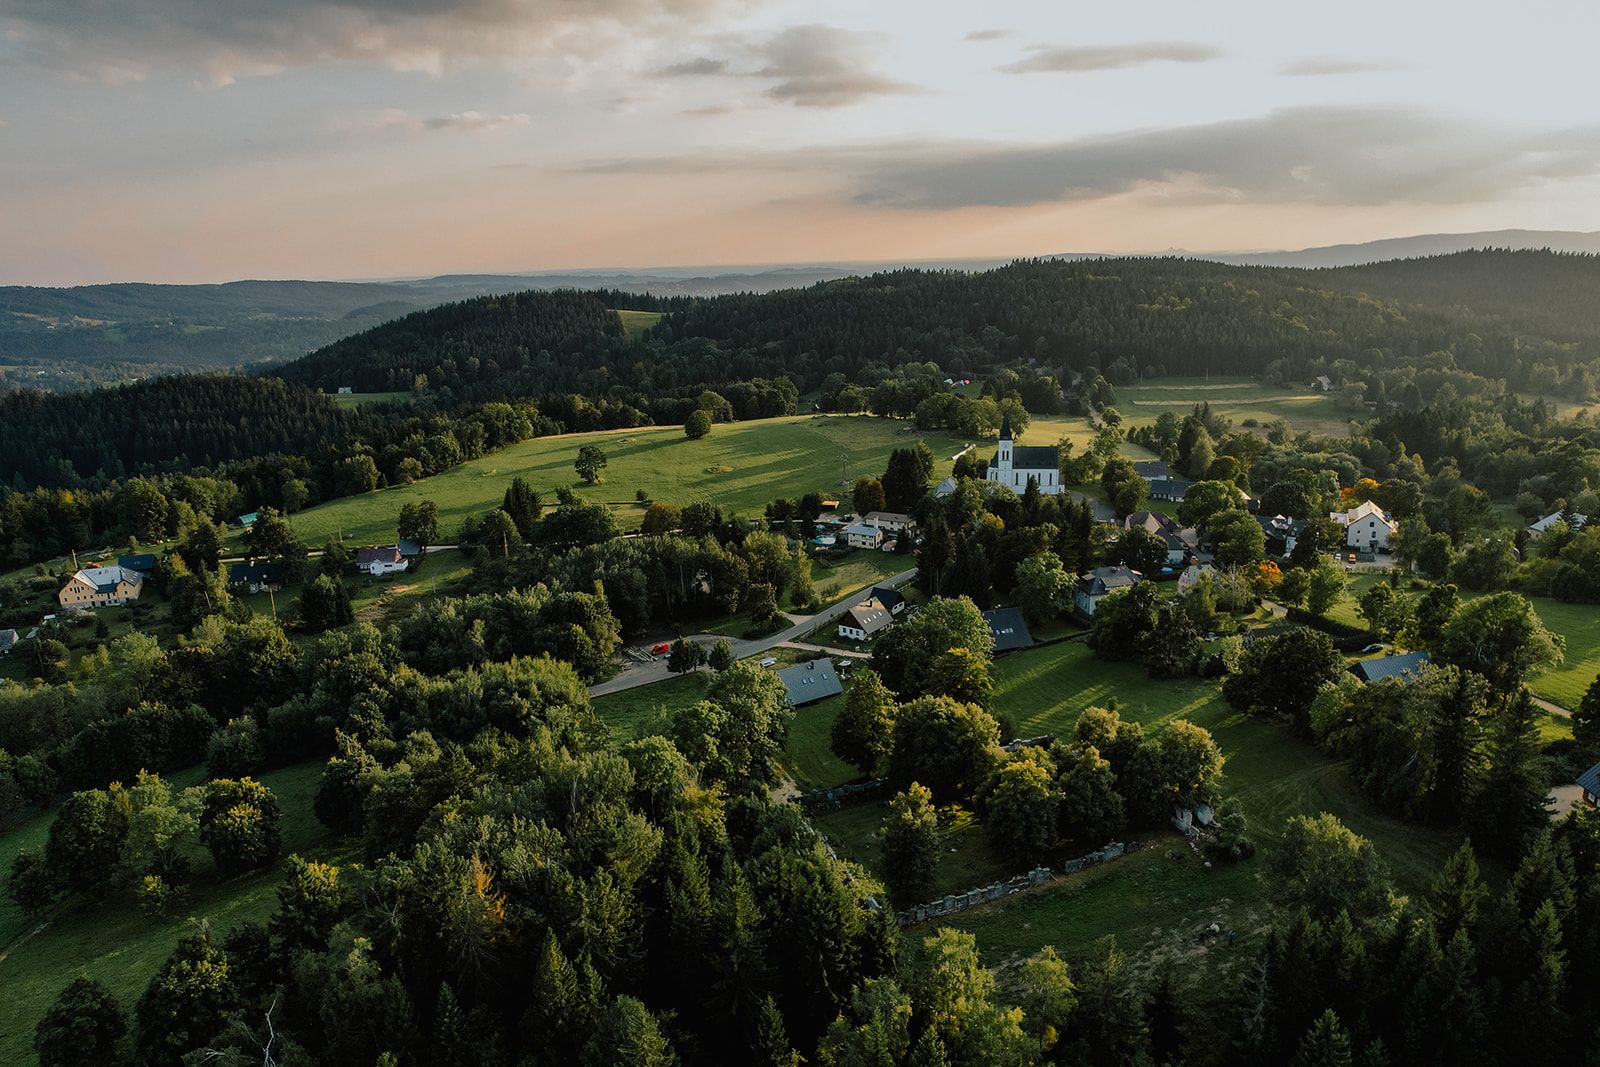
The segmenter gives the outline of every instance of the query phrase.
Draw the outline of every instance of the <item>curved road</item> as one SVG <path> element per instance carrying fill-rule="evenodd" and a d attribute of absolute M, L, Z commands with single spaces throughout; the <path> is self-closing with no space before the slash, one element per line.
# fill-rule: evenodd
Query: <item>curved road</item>
<path fill-rule="evenodd" d="M 731 639 L 735 657 L 742 659 L 765 652 L 781 644 L 792 643 L 818 626 L 836 619 L 860 600 L 861 593 L 872 587 L 857 590 L 815 614 L 803 617 L 788 628 L 757 640 Z M 590 696 L 600 696 L 662 681 L 673 676 L 667 669 L 667 656 L 659 656 L 646 665 L 628 661 L 614 678 L 590 687 Z M 896 586 L 914 577 L 917 570 L 913 568 L 878 581 L 874 586 Z M 696 634 L 688 638 L 703 645 L 710 645 L 718 639 L 718 635 Z"/>

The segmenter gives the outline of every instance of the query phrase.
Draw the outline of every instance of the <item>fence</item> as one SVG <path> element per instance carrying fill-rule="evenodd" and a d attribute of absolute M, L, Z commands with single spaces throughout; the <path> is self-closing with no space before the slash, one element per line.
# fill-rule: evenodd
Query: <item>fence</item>
<path fill-rule="evenodd" d="M 908 926 L 943 917 L 1041 885 L 1050 880 L 1052 872 L 1046 867 L 1036 867 L 1028 873 L 962 893 L 949 895 L 940 900 L 908 908 L 898 914 L 897 919 L 901 926 Z"/>

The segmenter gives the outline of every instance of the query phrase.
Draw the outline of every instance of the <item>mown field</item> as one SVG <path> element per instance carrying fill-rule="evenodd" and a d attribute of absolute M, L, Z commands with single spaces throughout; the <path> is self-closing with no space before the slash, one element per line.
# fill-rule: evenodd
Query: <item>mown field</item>
<path fill-rule="evenodd" d="M 359 393 L 345 394 L 335 394 L 331 398 L 336 405 L 342 408 L 353 409 L 367 404 L 384 403 L 410 399 L 411 393 L 403 391 Z"/>
<path fill-rule="evenodd" d="M 0 900 L 0 987 L 5 990 L 0 1006 L 0 1064 L 35 1063 L 31 1040 L 37 1022 L 67 983 L 82 974 L 104 982 L 130 1012 L 147 983 L 182 935 L 204 921 L 219 937 L 243 921 L 264 921 L 276 908 L 276 889 L 282 877 L 279 868 L 219 881 L 212 873 L 207 852 L 195 850 L 196 875 L 190 900 L 173 914 L 158 918 L 147 917 L 133 902 L 131 889 L 120 888 L 98 907 L 75 902 L 60 906 L 41 924 L 30 923 L 7 896 Z M 335 841 L 313 815 L 311 805 L 324 763 L 319 760 L 264 773 L 261 778 L 281 804 L 283 853 L 348 865 L 350 849 Z M 6 876 L 19 849 L 44 844 L 54 811 L 32 818 L 0 836 L 0 881 Z M 195 785 L 203 779 L 199 767 L 169 777 L 174 786 Z"/>
<path fill-rule="evenodd" d="M 1137 426 L 1152 423 L 1166 410 L 1182 416 L 1196 403 L 1207 402 L 1214 410 L 1231 418 L 1237 429 L 1251 420 L 1259 427 L 1281 417 L 1296 431 L 1338 435 L 1347 434 L 1350 415 L 1333 395 L 1318 393 L 1308 387 L 1280 388 L 1247 378 L 1164 378 L 1115 388 L 1115 406 L 1127 422 Z"/>
<path fill-rule="evenodd" d="M 684 437 L 681 427 L 669 426 L 556 436 L 528 441 L 415 483 L 333 501 L 294 515 L 291 520 L 301 537 L 314 546 L 341 535 L 362 544 L 394 539 L 399 510 L 406 503 L 430 498 L 438 505 L 442 538 L 454 538 L 462 520 L 498 506 L 511 479 L 521 475 L 552 504 L 556 487 L 570 487 L 580 498 L 613 506 L 623 527 L 636 527 L 644 511 L 635 494 L 642 489 L 652 498 L 682 504 L 708 500 L 733 513 L 755 515 L 773 498 L 799 496 L 814 489 L 829 495 L 846 495 L 858 476 L 883 473 L 890 451 L 923 439 L 937 456 L 936 478 L 948 476 L 954 455 L 968 443 L 946 433 L 913 433 L 905 421 L 865 416 L 794 416 L 783 418 L 717 425 L 707 437 L 695 442 Z M 600 485 L 583 485 L 572 466 L 581 445 L 597 444 L 609 458 Z"/>
<path fill-rule="evenodd" d="M 630 310 L 618 310 L 617 314 L 622 324 L 625 334 L 630 338 L 637 337 L 658 323 L 663 316 L 662 312 Z"/>

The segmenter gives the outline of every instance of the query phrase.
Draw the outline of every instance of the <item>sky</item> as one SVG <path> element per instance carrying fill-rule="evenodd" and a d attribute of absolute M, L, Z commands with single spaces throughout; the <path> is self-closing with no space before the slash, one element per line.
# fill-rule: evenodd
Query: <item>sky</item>
<path fill-rule="evenodd" d="M 1243 0 L 1128 3 L 672 0 L 0 0 L 0 282 L 55 285 L 111 281 L 199 282 L 244 278 L 371 278 L 583 268 L 910 261 L 1096 251 L 1284 249 L 1422 233 L 1512 228 L 1600 230 L 1600 97 L 1592 58 L 1600 5 L 1538 2 L 1299 5 Z"/>

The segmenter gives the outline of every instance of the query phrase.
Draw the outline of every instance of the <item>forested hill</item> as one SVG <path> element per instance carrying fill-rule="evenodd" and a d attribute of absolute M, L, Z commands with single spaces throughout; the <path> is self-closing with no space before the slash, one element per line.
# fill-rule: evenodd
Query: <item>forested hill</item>
<path fill-rule="evenodd" d="M 329 391 L 348 386 L 359 392 L 405 390 L 432 385 L 457 389 L 495 380 L 504 372 L 527 368 L 541 351 L 580 352 L 608 338 L 620 339 L 623 332 L 619 318 L 598 295 L 573 291 L 529 292 L 482 297 L 417 312 L 340 340 L 283 367 L 277 373 L 286 380 Z"/>
<path fill-rule="evenodd" d="M 76 394 L 16 393 L 0 397 L 0 471 L 14 489 L 38 485 L 71 487 L 86 479 L 101 481 L 136 473 L 197 468 L 279 452 L 298 453 L 349 438 L 355 417 L 309 389 L 278 380 L 231 375 L 189 375 Z"/>
<path fill-rule="evenodd" d="M 1511 331 L 1540 334 L 1565 340 L 1600 341 L 1600 255 L 1526 250 L 1482 250 L 1418 259 L 1389 261 L 1359 266 L 1300 272 L 1305 284 L 1329 286 L 1346 291 L 1369 293 L 1394 302 L 1447 312 L 1457 317 L 1492 321 Z"/>

